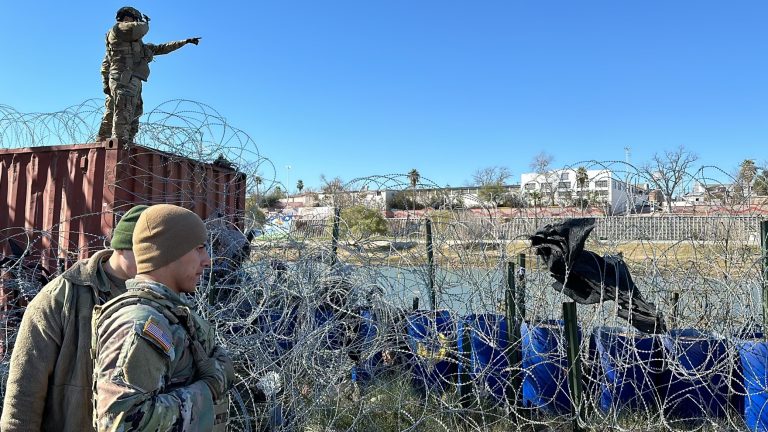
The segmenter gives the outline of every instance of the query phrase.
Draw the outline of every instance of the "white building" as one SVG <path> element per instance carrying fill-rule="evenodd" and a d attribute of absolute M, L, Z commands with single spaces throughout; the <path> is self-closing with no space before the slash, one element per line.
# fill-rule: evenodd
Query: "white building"
<path fill-rule="evenodd" d="M 608 214 L 625 214 L 635 212 L 647 205 L 648 201 L 647 189 L 629 181 L 618 179 L 616 174 L 608 170 L 587 170 L 587 181 L 581 186 L 577 179 L 577 169 L 563 169 L 542 173 L 525 173 L 521 175 L 521 194 L 530 202 L 539 199 L 542 205 L 557 205 L 570 206 L 576 204 L 579 198 L 584 198 L 592 206 L 605 206 Z"/>
<path fill-rule="evenodd" d="M 317 197 L 320 205 L 325 206 L 332 206 L 337 205 L 342 206 L 363 205 L 369 208 L 380 210 L 387 210 L 396 191 L 384 189 L 363 189 L 352 191 L 342 191 L 335 193 L 317 193 Z"/>

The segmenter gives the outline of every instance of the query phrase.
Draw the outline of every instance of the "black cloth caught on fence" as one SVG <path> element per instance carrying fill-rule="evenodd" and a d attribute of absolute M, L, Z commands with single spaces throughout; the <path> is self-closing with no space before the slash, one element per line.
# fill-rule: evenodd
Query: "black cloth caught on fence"
<path fill-rule="evenodd" d="M 641 292 L 633 281 L 627 266 L 621 257 L 610 255 L 600 256 L 583 248 L 589 235 L 596 225 L 593 218 L 566 219 L 558 224 L 548 224 L 538 230 L 529 238 L 537 253 L 546 263 L 552 276 L 557 281 L 552 284 L 553 288 L 581 304 L 594 304 L 609 300 L 617 301 L 619 307 L 618 315 L 640 330 L 647 333 L 662 333 L 666 331 L 666 326 L 662 316 L 656 313 L 655 305 L 643 299 Z"/>

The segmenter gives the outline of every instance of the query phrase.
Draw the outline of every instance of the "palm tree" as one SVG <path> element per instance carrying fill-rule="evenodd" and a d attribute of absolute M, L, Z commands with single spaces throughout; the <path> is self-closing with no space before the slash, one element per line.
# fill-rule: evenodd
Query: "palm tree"
<path fill-rule="evenodd" d="M 303 182 L 300 178 L 297 182 L 296 187 L 298 191 L 298 193 L 300 196 L 304 186 Z M 306 204 L 306 200 L 302 201 Z"/>
<path fill-rule="evenodd" d="M 260 198 L 261 200 L 259 186 L 261 185 L 263 181 L 261 177 L 261 176 L 258 175 L 254 177 L 254 182 L 256 186 L 256 206 L 258 209 Z"/>
<path fill-rule="evenodd" d="M 419 183 L 420 177 L 419 171 L 414 168 L 408 173 L 408 177 L 413 190 L 413 196 L 412 194 L 413 202 L 413 208 L 415 214 L 416 208 L 416 185 Z"/>
<path fill-rule="evenodd" d="M 588 174 L 586 168 L 581 166 L 576 169 L 576 181 L 579 188 L 579 206 L 581 207 L 582 215 L 583 216 L 584 211 L 583 194 L 583 190 L 585 186 L 588 182 Z"/>

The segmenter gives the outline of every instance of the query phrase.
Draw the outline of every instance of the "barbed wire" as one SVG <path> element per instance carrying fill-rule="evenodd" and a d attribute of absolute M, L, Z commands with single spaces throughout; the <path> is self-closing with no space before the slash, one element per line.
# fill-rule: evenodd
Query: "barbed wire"
<path fill-rule="evenodd" d="M 385 221 L 381 232 L 346 210 L 364 203 L 353 196 L 336 202 L 343 207 L 335 239 L 332 212 L 312 219 L 284 210 L 286 228 L 277 235 L 250 231 L 251 224 L 237 225 L 224 213 L 208 219 L 213 265 L 189 300 L 217 328 L 217 340 L 233 354 L 238 380 L 230 395 L 230 430 L 339 431 L 343 430 L 432 431 L 571 430 L 574 420 L 593 430 L 691 431 L 752 430 L 766 423 L 761 396 L 768 388 L 765 378 L 768 350 L 762 338 L 762 274 L 759 223 L 765 213 L 752 202 L 723 203 L 713 215 L 606 215 L 602 205 L 585 208 L 534 206 L 506 209 L 480 203 L 473 211 L 451 203 L 438 209 L 410 211 Z M 552 278 L 527 239 L 544 224 L 587 215 L 597 218 L 597 227 L 585 247 L 599 254 L 621 255 L 644 297 L 654 304 L 673 330 L 657 335 L 641 333 L 619 317 L 614 302 L 577 306 L 582 397 L 576 400 L 568 383 L 570 365 L 561 307 L 569 299 L 551 288 Z M 208 162 L 223 154 L 228 161 L 261 175 L 269 167 L 274 185 L 274 167 L 243 131 L 230 126 L 210 106 L 188 101 L 171 101 L 147 113 L 138 140 L 170 153 Z M 25 306 L 41 286 L 43 254 L 61 243 L 56 233 L 76 224 L 69 220 L 43 232 L 0 229 L 0 245 L 11 240 L 22 253 L 4 256 L 0 286 L 2 332 L 0 372 L 4 384 L 15 334 Z M 26 115 L 0 105 L 0 147 L 41 145 L 48 141 L 85 142 L 92 135 L 101 113 L 93 101 L 57 113 Z M 439 187 L 425 178 L 413 185 L 407 173 L 358 178 L 344 184 L 344 190 L 396 190 L 415 198 Z M 590 161 L 573 165 L 616 172 L 619 178 L 643 178 L 642 170 L 620 161 Z M 520 338 L 509 332 L 505 293 L 514 281 Z M 95 236 L 86 243 L 67 245 L 67 252 L 77 256 L 79 247 L 108 246 L 108 238 Z M 714 168 L 687 175 L 691 180 L 721 178 Z"/>

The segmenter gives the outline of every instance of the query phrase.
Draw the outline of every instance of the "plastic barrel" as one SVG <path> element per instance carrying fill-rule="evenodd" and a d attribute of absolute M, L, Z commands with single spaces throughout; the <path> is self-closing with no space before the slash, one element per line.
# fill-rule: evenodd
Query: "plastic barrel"
<path fill-rule="evenodd" d="M 343 348 L 347 342 L 352 330 L 348 326 L 346 321 L 340 318 L 341 313 L 332 307 L 328 306 L 320 306 L 314 311 L 315 327 L 319 332 L 320 342 L 319 349 L 330 350 L 337 350 Z"/>
<path fill-rule="evenodd" d="M 768 432 L 768 342 L 743 340 L 736 342 L 739 357 L 737 377 L 741 378 L 739 383 L 743 388 L 741 405 L 736 408 L 742 411 L 747 428 L 751 431 Z"/>
<path fill-rule="evenodd" d="M 570 413 L 571 407 L 567 379 L 568 362 L 564 332 L 563 322 L 555 320 L 533 325 L 524 322 L 521 327 L 522 340 L 523 406 L 538 409 L 545 412 L 560 414 Z"/>
<path fill-rule="evenodd" d="M 619 411 L 623 409 L 648 410 L 656 407 L 656 393 L 655 382 L 661 370 L 660 354 L 660 343 L 657 336 L 637 334 L 626 328 L 614 327 L 598 327 L 593 332 L 593 340 L 598 361 L 598 370 L 594 377 L 599 386 L 599 407 L 605 411 Z"/>
<path fill-rule="evenodd" d="M 416 387 L 421 390 L 444 391 L 455 379 L 457 369 L 455 360 L 453 355 L 456 350 L 456 325 L 449 311 L 445 310 L 431 311 L 413 311 L 407 318 L 407 326 L 408 344 L 413 355 L 411 359 L 413 382 Z"/>
<path fill-rule="evenodd" d="M 694 329 L 671 330 L 662 337 L 663 355 L 665 365 L 658 384 L 659 393 L 662 400 L 665 415 L 672 419 L 694 421 L 714 417 L 721 417 L 725 415 L 728 398 L 728 385 L 729 365 L 725 340 Z"/>
<path fill-rule="evenodd" d="M 509 363 L 505 353 L 508 346 L 508 339 L 505 316 L 490 314 L 470 314 L 458 323 L 457 340 L 461 338 L 465 327 L 469 330 L 471 351 L 469 355 L 470 361 L 468 370 L 464 371 L 467 365 L 459 363 L 459 374 L 460 378 L 463 372 L 468 372 L 470 380 L 474 383 L 476 390 L 483 395 L 488 395 L 500 402 L 505 400 L 510 378 Z M 460 342 L 458 347 L 460 354 L 464 354 Z"/>
<path fill-rule="evenodd" d="M 277 359 L 293 347 L 295 340 L 295 336 L 297 311 L 294 309 L 288 312 L 281 310 L 267 310 L 258 315 L 256 322 L 262 337 L 260 343 L 260 349 L 268 351 L 270 358 Z"/>
<path fill-rule="evenodd" d="M 375 316 L 370 310 L 366 309 L 360 311 L 358 332 L 355 337 L 352 348 L 359 353 L 360 359 L 353 371 L 353 380 L 361 382 L 368 381 L 375 377 L 378 372 L 384 368 L 381 352 L 376 345 L 376 338 L 378 334 L 378 328 Z"/>

